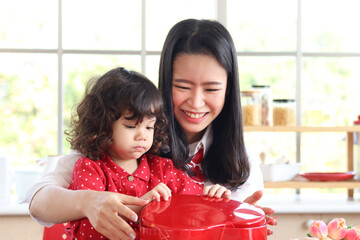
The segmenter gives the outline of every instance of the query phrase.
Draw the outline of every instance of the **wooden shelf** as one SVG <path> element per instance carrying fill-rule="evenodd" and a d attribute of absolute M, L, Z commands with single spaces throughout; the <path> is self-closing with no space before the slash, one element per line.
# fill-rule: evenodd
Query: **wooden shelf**
<path fill-rule="evenodd" d="M 292 132 L 296 133 L 307 132 L 343 132 L 346 134 L 347 150 L 347 171 L 354 171 L 354 135 L 360 132 L 360 124 L 355 126 L 336 126 L 332 127 L 312 126 L 246 126 L 244 127 L 244 131 L 249 132 Z M 360 189 L 360 180 L 343 181 L 321 182 L 309 181 L 305 179 L 299 179 L 295 178 L 293 181 L 271 182 L 265 182 L 264 184 L 265 188 L 290 188 L 294 189 L 309 188 L 344 188 L 348 189 L 348 197 L 352 198 L 354 194 L 354 189 Z"/>
<path fill-rule="evenodd" d="M 358 126 L 349 126 L 329 127 L 320 127 L 300 126 L 246 126 L 244 127 L 244 131 L 253 132 L 360 132 L 360 125 Z"/>
<path fill-rule="evenodd" d="M 264 182 L 265 189 L 266 188 L 292 188 L 296 189 L 305 188 L 342 188 L 351 189 L 360 188 L 360 181 L 355 180 L 341 181 L 331 181 L 327 182 L 313 181 L 309 181 L 305 180 L 303 181 L 291 181 L 271 182 Z"/>

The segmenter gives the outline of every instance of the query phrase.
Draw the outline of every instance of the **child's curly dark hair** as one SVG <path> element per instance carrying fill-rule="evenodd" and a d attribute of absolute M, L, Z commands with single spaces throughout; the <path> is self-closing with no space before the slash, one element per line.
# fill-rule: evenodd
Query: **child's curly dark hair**
<path fill-rule="evenodd" d="M 65 131 L 67 138 L 71 145 L 71 149 L 77 150 L 88 158 L 95 160 L 101 159 L 107 151 L 110 144 L 113 133 L 113 125 L 124 113 L 129 112 L 133 114 L 132 118 L 140 122 L 146 117 L 156 117 L 156 122 L 154 128 L 154 139 L 153 144 L 149 152 L 155 154 L 159 153 L 160 149 L 168 147 L 167 126 L 167 122 L 163 110 L 163 104 L 161 95 L 154 84 L 142 74 L 133 71 L 129 71 L 121 67 L 110 70 L 98 79 L 93 79 L 88 82 L 83 100 L 78 104 L 76 114 L 71 117 L 70 123 L 71 131 Z"/>

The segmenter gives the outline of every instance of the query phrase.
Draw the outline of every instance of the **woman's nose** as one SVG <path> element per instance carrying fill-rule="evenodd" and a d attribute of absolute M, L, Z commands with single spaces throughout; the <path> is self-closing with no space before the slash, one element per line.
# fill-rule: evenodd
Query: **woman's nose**
<path fill-rule="evenodd" d="M 200 90 L 194 90 L 194 92 L 193 90 L 189 99 L 189 102 L 192 107 L 197 108 L 202 106 L 203 104 L 204 106 L 204 95 L 202 91 Z"/>

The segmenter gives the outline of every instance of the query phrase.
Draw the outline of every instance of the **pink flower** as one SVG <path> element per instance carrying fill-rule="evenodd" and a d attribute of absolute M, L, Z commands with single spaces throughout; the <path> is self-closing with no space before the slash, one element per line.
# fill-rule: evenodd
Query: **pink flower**
<path fill-rule="evenodd" d="M 312 237 L 318 238 L 319 240 L 323 240 L 327 239 L 328 229 L 327 230 L 327 225 L 322 221 L 317 220 L 312 223 L 309 228 L 309 235 Z"/>
<path fill-rule="evenodd" d="M 345 240 L 360 240 L 360 226 L 356 226 L 358 227 L 355 227 L 348 229 L 345 237 Z"/>
<path fill-rule="evenodd" d="M 341 218 L 335 218 L 329 222 L 327 226 L 328 230 L 328 235 L 331 239 L 336 240 L 340 240 L 344 238 L 347 232 L 347 227 L 345 223 L 345 219 Z"/>

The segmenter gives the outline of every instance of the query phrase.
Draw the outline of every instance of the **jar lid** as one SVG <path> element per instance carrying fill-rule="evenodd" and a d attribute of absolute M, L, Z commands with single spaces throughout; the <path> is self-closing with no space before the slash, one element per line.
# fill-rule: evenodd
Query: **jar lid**
<path fill-rule="evenodd" d="M 262 91 L 254 90 L 245 90 L 247 91 L 242 91 L 239 93 L 244 94 L 250 95 L 253 94 L 260 94 L 261 92 Z"/>
<path fill-rule="evenodd" d="M 159 229 L 167 230 L 196 231 L 200 230 L 202 231 L 214 228 L 238 228 L 255 228 L 266 225 L 265 214 L 261 209 L 249 204 L 233 200 L 225 199 L 216 199 L 202 196 L 188 195 L 182 194 L 184 195 L 174 195 L 167 201 L 153 201 L 145 206 L 141 213 L 140 222 L 140 227 L 147 227 L 151 228 L 155 226 Z"/>
<path fill-rule="evenodd" d="M 252 85 L 253 88 L 271 88 L 271 86 L 269 85 Z"/>
<path fill-rule="evenodd" d="M 273 102 L 282 103 L 295 102 L 295 99 L 273 99 Z"/>

